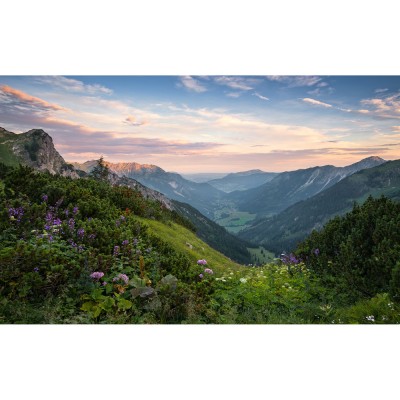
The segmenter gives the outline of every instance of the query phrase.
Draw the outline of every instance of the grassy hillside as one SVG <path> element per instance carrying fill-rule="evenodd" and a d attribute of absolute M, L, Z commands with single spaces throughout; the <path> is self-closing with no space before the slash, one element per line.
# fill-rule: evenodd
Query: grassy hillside
<path fill-rule="evenodd" d="M 114 186 L 92 179 L 73 179 L 38 172 L 26 167 L 10 168 L 0 164 L 0 323 L 83 323 L 184 324 L 327 323 L 400 323 L 400 309 L 397 301 L 386 292 L 372 292 L 370 296 L 358 295 L 350 301 L 338 296 L 338 289 L 294 257 L 255 268 L 240 266 L 208 246 L 184 225 L 190 226 L 182 217 L 170 211 L 157 202 L 145 199 L 140 192 L 127 187 Z M 398 251 L 384 235 L 377 243 L 382 260 L 398 259 Z M 358 259 L 356 251 L 352 259 Z M 398 229 L 396 224 L 389 229 Z"/>
<path fill-rule="evenodd" d="M 247 249 L 249 244 L 226 231 L 223 227 L 207 218 L 197 210 L 185 203 L 181 203 L 176 201 L 172 201 L 174 207 L 180 214 L 188 219 L 196 228 L 196 232 L 197 236 L 217 250 L 232 259 L 243 264 L 251 263 L 250 254 Z"/>

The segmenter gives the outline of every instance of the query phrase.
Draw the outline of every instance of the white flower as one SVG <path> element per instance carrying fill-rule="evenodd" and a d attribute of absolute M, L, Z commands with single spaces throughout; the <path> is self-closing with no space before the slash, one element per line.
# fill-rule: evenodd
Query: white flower
<path fill-rule="evenodd" d="M 365 317 L 368 321 L 375 322 L 375 319 L 373 315 L 372 315 Z"/>
<path fill-rule="evenodd" d="M 248 280 L 244 278 L 240 278 L 240 282 L 242 283 L 246 283 L 247 281 Z"/>

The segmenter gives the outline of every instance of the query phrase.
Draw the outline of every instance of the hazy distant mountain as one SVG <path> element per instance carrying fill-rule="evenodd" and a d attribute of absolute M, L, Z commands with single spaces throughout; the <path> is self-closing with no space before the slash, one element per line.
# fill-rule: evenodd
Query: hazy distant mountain
<path fill-rule="evenodd" d="M 379 157 L 369 157 L 349 166 L 343 167 L 335 167 L 331 165 L 311 168 L 281 173 L 268 182 L 258 187 L 244 191 L 236 191 L 229 194 L 228 198 L 235 203 L 236 207 L 241 211 L 247 211 L 251 213 L 255 213 L 259 216 L 269 216 L 280 212 L 299 201 L 309 198 L 325 190 L 350 175 L 360 170 L 377 166 L 386 161 Z"/>
<path fill-rule="evenodd" d="M 228 193 L 237 190 L 242 191 L 257 187 L 265 183 L 270 181 L 279 174 L 278 173 L 266 172 L 262 171 L 258 169 L 253 170 L 235 173 L 231 173 L 221 178 L 208 181 L 209 184 L 218 189 Z"/>
<path fill-rule="evenodd" d="M 154 165 L 131 163 L 111 163 L 107 162 L 108 167 L 120 176 L 125 176 L 136 180 L 144 185 L 160 192 L 172 199 L 187 203 L 191 205 L 208 217 L 213 218 L 215 206 L 223 196 L 225 194 L 206 183 L 196 183 L 183 178 L 182 176 L 176 173 L 167 172 L 160 168 Z M 90 171 L 96 163 L 96 161 L 89 161 L 82 164 L 75 164 L 86 171 Z"/>
<path fill-rule="evenodd" d="M 383 195 L 400 202 L 400 160 L 386 162 L 381 165 L 359 171 L 349 176 L 327 189 L 307 200 L 301 201 L 293 205 L 274 217 L 258 220 L 250 227 L 240 232 L 238 237 L 261 244 L 277 253 L 294 248 L 297 242 L 302 240 L 314 229 L 319 229 L 330 219 L 337 215 L 343 214 L 351 210 L 354 202 L 362 203 L 370 195 L 377 197 Z"/>
<path fill-rule="evenodd" d="M 181 174 L 182 177 L 188 180 L 198 183 L 205 183 L 211 181 L 209 180 L 217 179 L 221 178 L 227 175 L 227 173 L 195 173 L 191 174 Z"/>

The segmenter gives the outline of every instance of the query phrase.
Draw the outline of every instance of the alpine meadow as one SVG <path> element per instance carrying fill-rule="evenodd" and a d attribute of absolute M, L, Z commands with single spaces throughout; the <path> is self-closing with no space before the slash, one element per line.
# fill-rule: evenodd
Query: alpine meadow
<path fill-rule="evenodd" d="M 400 324 L 400 76 L 51 76 L 0 76 L 0 323 L 6 324 Z"/>

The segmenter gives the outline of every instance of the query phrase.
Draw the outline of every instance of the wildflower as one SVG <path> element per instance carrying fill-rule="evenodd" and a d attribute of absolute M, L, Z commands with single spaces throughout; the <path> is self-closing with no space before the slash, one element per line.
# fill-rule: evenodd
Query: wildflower
<path fill-rule="evenodd" d="M 48 196 L 47 195 L 43 195 L 42 197 L 42 201 L 45 202 L 49 201 L 48 200 Z"/>
<path fill-rule="evenodd" d="M 81 239 L 83 239 L 84 235 L 85 232 L 83 228 L 79 228 L 81 229 L 78 229 L 77 234 L 77 236 Z"/>
<path fill-rule="evenodd" d="M 66 216 L 68 217 L 69 214 L 69 210 L 67 209 L 64 211 Z"/>
<path fill-rule="evenodd" d="M 113 254 L 115 257 L 118 256 L 120 251 L 120 247 L 116 245 L 115 247 L 114 245 Z"/>
<path fill-rule="evenodd" d="M 90 234 L 88 237 L 89 240 L 93 240 L 96 236 L 96 234 Z"/>
<path fill-rule="evenodd" d="M 247 279 L 245 278 L 241 278 L 238 280 L 242 283 L 246 283 L 247 281 Z"/>
<path fill-rule="evenodd" d="M 316 248 L 313 253 L 314 253 L 315 256 L 318 256 L 320 252 L 321 251 L 317 248 Z"/>
<path fill-rule="evenodd" d="M 62 224 L 62 221 L 58 218 L 57 218 L 53 220 L 53 226 L 57 226 Z"/>
<path fill-rule="evenodd" d="M 53 236 L 51 235 L 49 235 L 48 240 L 49 242 L 53 242 Z"/>
<path fill-rule="evenodd" d="M 373 315 L 372 315 L 365 317 L 368 321 L 375 322 L 375 319 Z"/>
<path fill-rule="evenodd" d="M 18 223 L 22 221 L 21 220 L 24 214 L 24 211 L 22 207 L 15 208 L 11 207 L 8 210 L 9 217 L 11 220 L 15 220 L 16 219 Z"/>
<path fill-rule="evenodd" d="M 68 222 L 69 229 L 72 230 L 74 229 L 75 225 L 75 220 L 72 218 L 70 218 Z"/>
<path fill-rule="evenodd" d="M 39 268 L 37 267 L 35 267 L 34 270 L 34 272 L 39 272 Z"/>
<path fill-rule="evenodd" d="M 120 217 L 120 220 L 124 222 L 126 219 L 122 214 Z"/>
<path fill-rule="evenodd" d="M 133 240 L 133 244 L 136 246 L 138 244 L 138 240 L 136 238 Z"/>
<path fill-rule="evenodd" d="M 117 227 L 119 227 L 121 223 L 120 220 L 117 220 L 115 223 Z"/>
<path fill-rule="evenodd" d="M 129 277 L 125 274 L 122 273 L 118 274 L 114 279 L 113 277 L 113 282 L 122 281 L 126 284 L 128 284 L 129 281 Z"/>
<path fill-rule="evenodd" d="M 204 259 L 200 259 L 202 260 L 198 260 L 197 263 L 199 265 L 207 265 L 207 261 Z"/>
<path fill-rule="evenodd" d="M 123 246 L 125 246 L 129 244 L 129 240 L 124 240 L 122 243 Z"/>
<path fill-rule="evenodd" d="M 203 274 L 199 274 L 199 278 L 201 279 L 205 276 Z"/>
<path fill-rule="evenodd" d="M 77 214 L 79 210 L 77 206 L 76 205 L 73 209 L 73 214 L 76 215 Z"/>
<path fill-rule="evenodd" d="M 91 278 L 96 279 L 98 280 L 104 276 L 104 274 L 105 273 L 101 272 L 95 271 L 97 272 L 93 272 L 90 276 Z"/>
<path fill-rule="evenodd" d="M 213 271 L 211 269 L 207 268 L 204 270 L 204 272 L 209 274 L 213 274 Z"/>
<path fill-rule="evenodd" d="M 108 284 L 105 280 L 102 284 L 104 286 L 106 286 Z"/>

